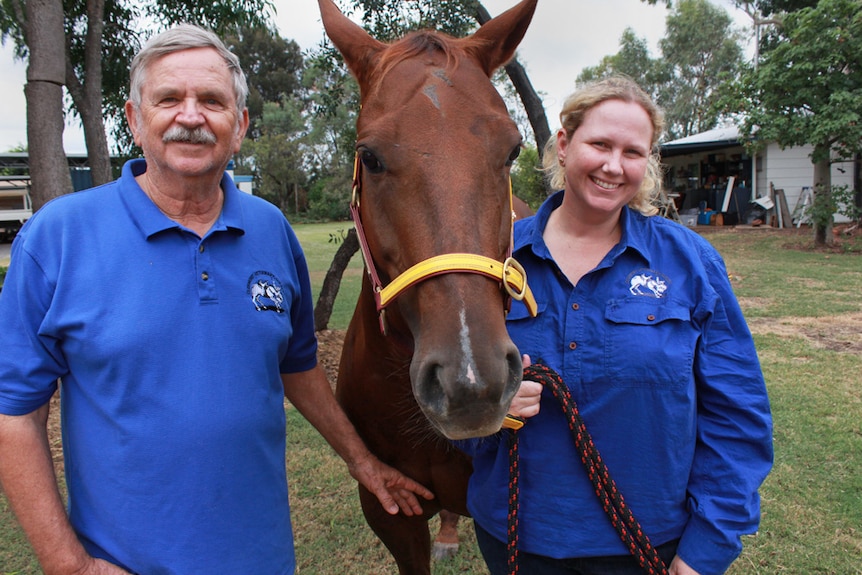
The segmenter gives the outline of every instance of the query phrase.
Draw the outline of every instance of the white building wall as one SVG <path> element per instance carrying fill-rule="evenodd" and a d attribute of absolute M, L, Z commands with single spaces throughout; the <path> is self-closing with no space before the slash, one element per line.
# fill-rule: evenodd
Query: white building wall
<path fill-rule="evenodd" d="M 791 212 L 793 212 L 805 187 L 811 188 L 813 184 L 814 170 L 810 155 L 814 147 L 810 145 L 781 149 L 777 144 L 773 143 L 760 153 L 761 160 L 758 164 L 758 181 L 757 190 L 758 196 L 767 196 L 770 182 L 775 189 L 783 189 Z M 832 165 L 832 186 L 845 185 L 853 188 L 853 162 L 840 162 Z M 836 217 L 836 221 L 843 221 L 843 218 Z"/>

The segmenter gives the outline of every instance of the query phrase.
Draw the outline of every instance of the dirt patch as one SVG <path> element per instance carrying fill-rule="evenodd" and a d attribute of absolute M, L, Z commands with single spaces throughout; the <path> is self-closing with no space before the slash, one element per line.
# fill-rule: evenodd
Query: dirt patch
<path fill-rule="evenodd" d="M 317 332 L 318 342 L 318 361 L 324 369 L 330 382 L 334 385 L 337 378 L 337 374 L 345 332 L 344 330 L 325 330 Z"/>
<path fill-rule="evenodd" d="M 748 318 L 748 324 L 752 332 L 756 334 L 772 334 L 784 337 L 801 337 L 806 339 L 812 346 L 837 352 L 854 353 L 862 353 L 862 311 L 834 316 L 822 317 L 793 317 L 777 319 L 773 318 Z"/>
<path fill-rule="evenodd" d="M 792 250 L 828 254 L 832 253 L 843 254 L 862 255 L 862 226 L 847 224 L 836 224 L 833 228 L 833 244 L 820 246 L 814 244 L 812 228 L 808 225 L 798 228 L 773 228 L 769 226 L 754 226 L 748 225 L 726 226 L 696 226 L 695 231 L 699 234 L 705 236 L 720 234 L 749 234 L 754 237 L 763 236 L 777 236 L 783 239 L 781 247 Z"/>

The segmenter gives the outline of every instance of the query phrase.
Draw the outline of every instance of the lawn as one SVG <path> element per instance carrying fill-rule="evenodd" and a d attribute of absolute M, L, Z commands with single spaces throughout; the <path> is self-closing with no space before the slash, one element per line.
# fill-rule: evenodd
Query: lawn
<path fill-rule="evenodd" d="M 729 571 L 730 575 L 862 575 L 862 374 L 862 257 L 858 249 L 815 252 L 787 248 L 805 243 L 804 238 L 766 229 L 743 231 L 723 230 L 705 235 L 724 256 L 731 279 L 753 332 L 770 394 L 775 422 L 775 467 L 762 488 L 763 516 L 759 533 L 745 538 L 745 552 Z M 288 409 L 288 466 L 291 483 L 299 575 L 378 575 L 395 572 L 393 562 L 362 520 L 354 486 L 342 463 L 294 410 Z M 316 292 L 338 245 L 329 239 L 347 231 L 349 224 L 296 225 L 297 233 L 306 251 Z M 0 497 L 0 575 L 40 573 L 2 497 Z M 456 559 L 434 565 L 433 574 L 486 574 L 467 521 L 460 522 L 466 544 Z M 345 279 L 330 326 L 337 331 L 346 327 L 362 272 L 360 256 L 355 256 Z M 338 331 L 321 338 L 323 348 L 338 346 Z"/>

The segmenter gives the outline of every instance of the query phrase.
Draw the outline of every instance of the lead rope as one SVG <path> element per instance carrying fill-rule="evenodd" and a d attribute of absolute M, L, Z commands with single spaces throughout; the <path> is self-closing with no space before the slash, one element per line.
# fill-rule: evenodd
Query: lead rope
<path fill-rule="evenodd" d="M 601 504 L 627 548 L 648 575 L 667 575 L 667 568 L 625 502 L 589 434 L 575 402 L 559 374 L 544 364 L 534 364 L 524 369 L 524 379 L 538 382 L 549 388 L 561 404 L 578 451 Z M 508 539 L 507 546 L 509 575 L 518 575 L 518 508 L 519 486 L 518 437 L 517 430 L 511 430 L 509 456 L 510 471 L 509 492 Z"/>

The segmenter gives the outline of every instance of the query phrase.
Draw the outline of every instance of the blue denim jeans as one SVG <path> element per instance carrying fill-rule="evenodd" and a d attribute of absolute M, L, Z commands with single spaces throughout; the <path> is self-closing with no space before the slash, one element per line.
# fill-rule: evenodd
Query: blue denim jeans
<path fill-rule="evenodd" d="M 630 555 L 556 559 L 522 552 L 518 556 L 519 571 L 525 575 L 644 575 L 645 571 L 639 566 L 636 559 Z M 477 539 L 481 551 L 491 575 L 508 575 L 508 558 L 507 545 L 496 539 L 474 522 Z M 675 555 L 678 544 L 678 539 L 656 547 L 657 552 L 668 567 Z"/>

